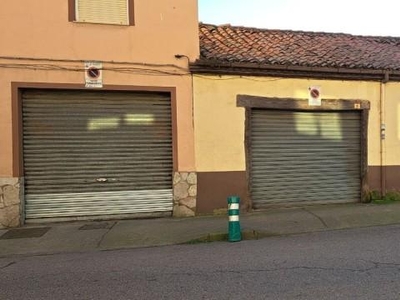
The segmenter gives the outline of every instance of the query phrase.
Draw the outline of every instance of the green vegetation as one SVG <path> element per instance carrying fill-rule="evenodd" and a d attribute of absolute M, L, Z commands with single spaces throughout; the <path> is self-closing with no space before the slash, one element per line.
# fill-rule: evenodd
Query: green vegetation
<path fill-rule="evenodd" d="M 372 201 L 372 203 L 379 204 L 388 204 L 400 201 L 400 191 L 388 191 L 384 197 L 381 197 L 380 193 L 377 191 L 371 191 L 370 193 L 370 197 Z"/>

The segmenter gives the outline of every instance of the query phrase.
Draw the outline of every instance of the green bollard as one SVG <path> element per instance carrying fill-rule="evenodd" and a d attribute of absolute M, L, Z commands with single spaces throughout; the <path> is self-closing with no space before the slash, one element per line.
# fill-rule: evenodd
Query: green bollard
<path fill-rule="evenodd" d="M 229 218 L 228 235 L 228 240 L 231 242 L 241 241 L 241 231 L 239 219 L 239 208 L 240 198 L 237 196 L 229 196 L 227 200 L 228 202 L 228 214 Z"/>

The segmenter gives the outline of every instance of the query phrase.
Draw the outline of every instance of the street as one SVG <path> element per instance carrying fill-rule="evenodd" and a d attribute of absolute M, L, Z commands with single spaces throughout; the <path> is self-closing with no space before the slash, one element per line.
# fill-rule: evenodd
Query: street
<path fill-rule="evenodd" d="M 400 299 L 400 226 L 391 226 L 323 232 L 290 236 L 272 237 L 260 240 L 231 243 L 225 242 L 158 247 L 127 250 L 105 251 L 35 256 L 17 256 L 0 258 L 0 299 L 55 299 L 59 300 L 66 299 L 365 299 Z"/>

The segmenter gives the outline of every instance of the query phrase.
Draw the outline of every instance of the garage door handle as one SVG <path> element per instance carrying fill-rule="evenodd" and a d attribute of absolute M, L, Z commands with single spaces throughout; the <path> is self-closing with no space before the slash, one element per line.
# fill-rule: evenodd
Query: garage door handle
<path fill-rule="evenodd" d="M 114 182 L 119 181 L 115 178 L 109 178 L 101 177 L 94 180 L 97 182 Z"/>
<path fill-rule="evenodd" d="M 96 181 L 99 182 L 106 182 L 109 180 L 106 178 L 97 178 Z"/>

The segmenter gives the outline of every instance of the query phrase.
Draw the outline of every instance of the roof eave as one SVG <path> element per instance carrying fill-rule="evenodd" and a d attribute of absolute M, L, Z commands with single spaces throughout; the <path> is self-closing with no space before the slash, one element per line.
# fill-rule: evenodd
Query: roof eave
<path fill-rule="evenodd" d="M 233 63 L 223 62 L 216 60 L 200 59 L 195 62 L 190 64 L 190 72 L 200 74 L 234 75 L 257 76 L 271 76 L 278 77 L 301 78 L 335 79 L 379 81 L 400 81 L 400 71 L 380 69 L 339 68 L 323 67 L 313 67 L 293 65 L 273 65 L 253 63 Z"/>

